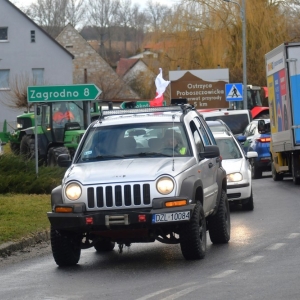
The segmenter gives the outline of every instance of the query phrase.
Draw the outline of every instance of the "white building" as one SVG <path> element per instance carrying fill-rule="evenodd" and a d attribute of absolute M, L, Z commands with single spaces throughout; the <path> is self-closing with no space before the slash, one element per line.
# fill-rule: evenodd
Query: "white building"
<path fill-rule="evenodd" d="M 14 124 L 17 116 L 25 110 L 23 109 L 19 110 L 9 107 L 7 101 L 7 93 L 13 89 L 18 81 L 19 86 L 26 81 L 30 85 L 61 85 L 73 83 L 73 67 L 72 63 L 73 55 L 70 53 L 36 24 L 25 14 L 8 0 L 0 0 L 0 132 L 2 129 L 2 124 L 6 118 L 9 124 Z"/>

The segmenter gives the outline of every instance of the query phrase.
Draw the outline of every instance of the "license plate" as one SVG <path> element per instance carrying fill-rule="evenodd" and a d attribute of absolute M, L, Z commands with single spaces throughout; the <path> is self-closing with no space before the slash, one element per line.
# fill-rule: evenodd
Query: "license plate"
<path fill-rule="evenodd" d="M 152 223 L 156 223 L 169 222 L 179 221 L 190 220 L 190 211 L 183 211 L 183 212 L 165 213 L 158 214 L 154 214 L 152 217 Z"/>

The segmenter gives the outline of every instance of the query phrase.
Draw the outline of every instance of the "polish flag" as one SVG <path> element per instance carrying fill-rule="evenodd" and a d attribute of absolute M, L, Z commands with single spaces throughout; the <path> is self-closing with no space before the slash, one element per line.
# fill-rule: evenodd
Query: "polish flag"
<path fill-rule="evenodd" d="M 163 95 L 166 89 L 166 88 L 170 82 L 163 79 L 162 74 L 162 68 L 159 68 L 160 73 L 157 76 L 155 80 L 156 90 L 156 97 L 153 99 L 149 101 L 150 107 L 163 106 L 163 102 L 164 98 Z"/>

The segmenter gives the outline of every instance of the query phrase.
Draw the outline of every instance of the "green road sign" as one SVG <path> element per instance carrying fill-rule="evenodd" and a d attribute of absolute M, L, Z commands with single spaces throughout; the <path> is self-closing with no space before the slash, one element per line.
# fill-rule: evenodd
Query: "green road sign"
<path fill-rule="evenodd" d="M 70 85 L 48 86 L 28 86 L 27 91 L 27 98 L 28 102 L 40 102 L 71 101 L 88 101 L 95 100 L 102 92 L 96 85 L 92 84 L 80 84 L 76 85 Z"/>
<path fill-rule="evenodd" d="M 135 108 L 151 107 L 150 106 L 150 101 L 137 101 L 135 102 L 134 103 L 136 104 Z M 120 104 L 120 107 L 121 109 L 125 109 L 126 102 L 124 102 Z M 163 106 L 166 106 L 166 101 L 163 101 Z M 130 102 L 131 103 L 133 103 L 134 102 Z"/>

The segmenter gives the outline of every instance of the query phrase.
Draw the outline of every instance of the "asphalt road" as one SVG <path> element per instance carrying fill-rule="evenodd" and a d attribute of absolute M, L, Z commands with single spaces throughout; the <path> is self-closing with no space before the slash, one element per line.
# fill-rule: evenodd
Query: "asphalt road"
<path fill-rule="evenodd" d="M 79 263 L 76 267 L 62 268 L 58 267 L 53 260 L 49 245 L 45 245 L 43 249 L 21 253 L 14 257 L 0 262 L 0 300 L 13 299 L 115 299 L 140 300 L 153 299 L 157 300 L 178 299 L 218 299 L 227 300 L 237 299 L 241 300 L 248 299 L 270 300 L 283 299 L 300 299 L 300 186 L 295 186 L 290 178 L 280 182 L 275 182 L 269 176 L 253 181 L 253 187 L 255 208 L 253 212 L 246 212 L 237 207 L 231 210 L 232 231 L 229 245 L 212 245 L 208 237 L 207 255 L 203 261 L 185 261 L 181 253 L 179 245 L 165 245 L 157 242 L 148 244 L 134 244 L 129 248 L 125 248 L 121 255 L 116 247 L 112 253 L 103 255 L 96 253 L 93 249 L 83 250 Z"/>

